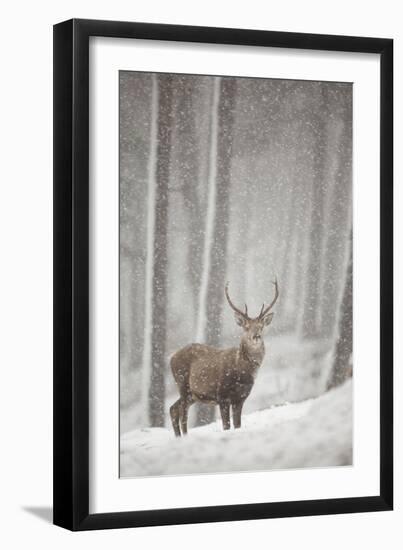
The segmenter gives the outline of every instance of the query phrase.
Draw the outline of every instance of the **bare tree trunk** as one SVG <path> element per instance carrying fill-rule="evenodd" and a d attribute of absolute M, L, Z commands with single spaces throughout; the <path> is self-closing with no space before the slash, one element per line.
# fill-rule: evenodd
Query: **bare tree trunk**
<path fill-rule="evenodd" d="M 352 161 L 352 128 L 351 97 L 349 93 L 344 100 L 333 106 L 332 112 L 337 114 L 333 126 L 332 148 L 338 153 L 332 171 L 332 184 L 326 224 L 328 228 L 325 250 L 325 258 L 324 262 L 321 305 L 321 318 L 320 323 L 324 338 L 333 338 L 337 329 L 337 308 L 334 304 L 339 304 L 343 290 L 340 281 L 344 280 L 346 258 L 349 253 L 349 232 L 351 225 Z"/>
<path fill-rule="evenodd" d="M 309 238 L 309 264 L 307 276 L 307 289 L 305 299 L 305 306 L 303 320 L 303 333 L 306 338 L 315 338 L 319 336 L 319 323 L 318 323 L 320 303 L 319 302 L 319 289 L 321 277 L 321 267 L 323 252 L 323 242 L 326 182 L 327 139 L 326 135 L 327 123 L 327 91 L 326 87 L 322 87 L 321 98 L 321 104 L 317 109 L 323 113 L 314 117 L 315 144 L 313 170 L 313 185 L 311 219 L 311 224 Z"/>
<path fill-rule="evenodd" d="M 330 389 L 339 385 L 345 381 L 348 377 L 352 375 L 352 334 L 353 314 L 352 310 L 353 306 L 353 277 L 352 244 L 352 236 L 350 233 L 350 254 L 345 281 L 343 296 L 341 303 L 339 321 L 339 332 L 337 341 L 335 347 L 335 353 L 333 365 L 328 382 L 327 389 Z"/>
<path fill-rule="evenodd" d="M 226 269 L 229 211 L 228 204 L 229 200 L 230 178 L 233 138 L 234 109 L 236 94 L 236 84 L 234 79 L 220 79 L 218 83 L 219 87 L 219 99 L 217 107 L 217 128 L 216 145 L 214 186 L 215 190 L 214 203 L 214 214 L 211 218 L 212 230 L 208 261 L 207 286 L 205 296 L 205 309 L 204 340 L 208 345 L 217 346 L 221 345 L 222 327 L 222 314 Z M 197 413 L 197 425 L 209 424 L 214 420 L 215 412 L 212 407 L 200 406 Z M 208 231 L 205 239 L 209 238 Z M 214 133 L 214 123 L 212 129 Z"/>
<path fill-rule="evenodd" d="M 205 342 L 207 318 L 206 314 L 207 300 L 207 295 L 210 273 L 211 251 L 213 245 L 214 233 L 214 227 L 216 200 L 217 144 L 218 140 L 218 116 L 220 92 L 220 77 L 216 77 L 213 82 L 211 109 L 211 115 L 208 165 L 208 186 L 206 216 L 204 232 L 203 267 L 200 287 L 196 336 L 196 341 L 201 343 Z"/>
<path fill-rule="evenodd" d="M 180 160 L 178 164 L 180 187 L 183 197 L 184 205 L 187 216 L 189 231 L 188 247 L 187 254 L 188 258 L 187 265 L 188 275 L 194 302 L 195 317 L 197 318 L 197 307 L 200 288 L 202 269 L 203 242 L 202 237 L 203 233 L 201 203 L 198 188 L 199 180 L 197 142 L 197 132 L 193 100 L 195 83 L 186 75 L 178 91 L 179 98 L 176 113 Z"/>
<path fill-rule="evenodd" d="M 154 255 L 155 210 L 156 176 L 158 136 L 158 84 L 157 75 L 153 74 L 151 78 L 150 132 L 148 157 L 147 176 L 147 200 L 146 225 L 147 229 L 146 236 L 146 250 L 144 280 L 144 324 L 142 358 L 142 382 L 141 393 L 143 417 L 143 425 L 150 425 L 150 415 L 149 398 L 151 378 L 151 353 L 152 341 L 153 289 Z"/>
<path fill-rule="evenodd" d="M 155 223 L 153 252 L 154 256 L 154 263 L 152 293 L 152 328 L 151 351 L 151 377 L 149 391 L 149 417 L 151 426 L 156 427 L 164 426 L 165 420 L 164 408 L 165 402 L 165 356 L 166 334 L 166 289 L 167 267 L 167 235 L 168 213 L 168 191 L 170 171 L 172 120 L 172 77 L 168 75 L 158 75 L 158 114 L 156 178 L 155 199 Z"/>
<path fill-rule="evenodd" d="M 229 211 L 229 194 L 231 182 L 230 178 L 233 138 L 234 111 L 236 96 L 236 80 L 227 78 L 221 80 L 221 88 L 219 108 L 219 128 L 217 152 L 217 186 L 213 246 L 211 250 L 210 275 L 207 296 L 207 314 L 206 337 L 207 343 L 213 346 L 221 345 L 222 327 L 222 314 L 226 269 Z"/>
<path fill-rule="evenodd" d="M 206 215 L 206 222 L 204 234 L 203 268 L 199 294 L 198 317 L 197 321 L 196 341 L 204 343 L 206 338 L 207 311 L 207 296 L 210 273 L 211 251 L 214 236 L 213 232 L 215 215 L 217 158 L 218 126 L 218 118 L 221 78 L 217 77 L 213 82 L 211 109 L 211 113 L 208 166 L 208 187 Z M 207 405 L 197 403 L 196 409 L 196 425 L 202 425 L 210 423 L 214 420 L 215 412 L 213 408 Z"/>

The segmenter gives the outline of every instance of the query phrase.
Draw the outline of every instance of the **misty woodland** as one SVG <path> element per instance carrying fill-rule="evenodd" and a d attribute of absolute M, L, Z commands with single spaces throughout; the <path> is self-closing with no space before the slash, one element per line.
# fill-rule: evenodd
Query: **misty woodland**
<path fill-rule="evenodd" d="M 119 75 L 120 114 L 120 477 L 344 466 L 352 465 L 352 297 L 352 84 L 344 83 L 144 73 L 121 71 Z"/>

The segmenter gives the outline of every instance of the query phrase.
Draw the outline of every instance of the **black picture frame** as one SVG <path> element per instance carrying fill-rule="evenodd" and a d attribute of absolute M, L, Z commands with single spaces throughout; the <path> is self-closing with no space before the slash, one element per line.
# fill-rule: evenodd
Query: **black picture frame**
<path fill-rule="evenodd" d="M 392 510 L 393 504 L 393 40 L 389 39 L 318 35 L 282 32 L 72 19 L 54 26 L 54 524 L 73 530 L 83 530 L 242 520 L 268 518 Z M 244 46 L 257 46 L 381 54 L 380 174 L 380 240 L 381 244 L 380 273 L 380 490 L 377 495 L 351 498 L 233 505 L 93 514 L 89 512 L 89 220 L 89 39 L 93 36 L 222 44 Z"/>

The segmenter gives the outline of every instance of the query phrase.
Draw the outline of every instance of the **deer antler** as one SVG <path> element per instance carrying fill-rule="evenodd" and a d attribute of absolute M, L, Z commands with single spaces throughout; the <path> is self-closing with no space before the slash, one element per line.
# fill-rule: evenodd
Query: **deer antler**
<path fill-rule="evenodd" d="M 245 303 L 245 312 L 243 312 L 234 305 L 229 296 L 228 289 L 229 283 L 227 282 L 225 286 L 225 294 L 228 302 L 230 306 L 234 311 L 245 319 L 250 320 L 250 319 L 248 315 L 247 305 Z"/>
<path fill-rule="evenodd" d="M 271 309 L 274 305 L 278 298 L 279 294 L 277 279 L 276 278 L 274 282 L 271 283 L 275 286 L 275 294 L 274 298 L 267 308 L 265 309 L 264 310 L 264 305 L 263 303 L 262 308 L 258 317 L 260 319 L 262 319 Z"/>

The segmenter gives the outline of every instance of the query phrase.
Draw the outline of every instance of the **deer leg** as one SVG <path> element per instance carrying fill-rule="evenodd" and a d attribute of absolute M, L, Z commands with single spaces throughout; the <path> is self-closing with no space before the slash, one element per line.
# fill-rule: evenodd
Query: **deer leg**
<path fill-rule="evenodd" d="M 181 401 L 179 409 L 180 421 L 181 428 L 182 434 L 182 435 L 186 435 L 187 433 L 188 411 L 190 406 L 193 402 L 192 397 L 187 397 L 189 398 L 183 399 Z"/>
<path fill-rule="evenodd" d="M 230 428 L 230 405 L 229 401 L 221 401 L 219 404 L 221 416 L 222 417 L 223 429 L 225 430 L 229 430 Z"/>
<path fill-rule="evenodd" d="M 180 413 L 180 408 L 182 400 L 178 399 L 170 408 L 170 414 L 173 427 L 175 434 L 175 436 L 180 437 L 181 435 L 179 423 Z"/>
<path fill-rule="evenodd" d="M 233 416 L 233 420 L 234 428 L 236 429 L 241 427 L 241 416 L 243 404 L 245 402 L 241 401 L 232 404 Z"/>

